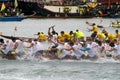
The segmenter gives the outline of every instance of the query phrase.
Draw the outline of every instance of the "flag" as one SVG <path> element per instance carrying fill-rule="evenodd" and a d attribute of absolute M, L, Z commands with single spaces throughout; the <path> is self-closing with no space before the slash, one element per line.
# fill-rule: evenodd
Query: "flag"
<path fill-rule="evenodd" d="M 0 35 L 2 35 L 2 32 L 0 32 Z"/>
<path fill-rule="evenodd" d="M 15 25 L 14 30 L 17 31 L 17 27 Z"/>
<path fill-rule="evenodd" d="M 18 3 L 17 0 L 15 0 L 14 3 L 15 8 L 18 7 Z"/>
<path fill-rule="evenodd" d="M 1 11 L 5 10 L 6 7 L 3 1 L 1 8 Z"/>

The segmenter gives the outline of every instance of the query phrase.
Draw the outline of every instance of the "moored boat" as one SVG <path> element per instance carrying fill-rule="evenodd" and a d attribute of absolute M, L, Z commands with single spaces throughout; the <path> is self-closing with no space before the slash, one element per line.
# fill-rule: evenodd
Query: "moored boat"
<path fill-rule="evenodd" d="M 16 16 L 12 16 L 10 17 L 0 17 L 0 21 L 2 22 L 6 22 L 11 21 L 9 22 L 16 21 L 21 21 L 27 17 L 20 17 Z"/>
<path fill-rule="evenodd" d="M 22 12 L 18 9 L 18 5 L 17 0 L 0 0 L 1 7 L 0 5 L 1 9 L 0 10 L 0 20 L 1 22 L 14 21 L 21 21 L 26 18 L 24 15 L 24 13 L 20 13 Z"/>
<path fill-rule="evenodd" d="M 112 23 L 112 27 L 115 28 L 120 28 L 120 22 L 116 22 L 118 23 Z"/>
<path fill-rule="evenodd" d="M 109 0 L 103 1 L 105 0 L 99 0 L 94 2 L 86 0 L 86 2 L 78 2 L 78 0 L 73 0 L 75 1 L 71 0 L 45 0 L 49 2 L 45 2 L 44 0 L 18 0 L 19 8 L 20 9 L 22 9 L 22 12 L 26 14 L 24 15 L 29 15 L 33 14 L 33 12 L 37 13 L 33 16 L 30 16 L 30 18 L 84 18 L 101 17 L 107 17 L 111 18 L 112 16 L 112 18 L 116 17 L 118 18 L 120 16 L 118 8 L 118 6 L 115 7 L 115 10 L 113 10 L 114 8 L 109 6 L 119 5 L 120 3 L 120 1 L 118 0 Z M 117 13 L 117 17 L 116 15 Z"/>

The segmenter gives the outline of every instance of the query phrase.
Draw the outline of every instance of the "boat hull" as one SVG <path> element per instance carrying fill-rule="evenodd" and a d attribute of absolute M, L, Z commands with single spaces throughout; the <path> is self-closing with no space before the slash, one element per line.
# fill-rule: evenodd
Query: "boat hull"
<path fill-rule="evenodd" d="M 82 15 L 78 12 L 76 12 L 75 7 L 76 6 L 72 6 L 70 7 L 74 10 L 70 12 L 67 12 L 67 13 L 63 11 L 63 6 L 46 6 L 42 7 L 37 3 L 28 2 L 24 2 L 20 1 L 19 4 L 20 5 L 19 8 L 23 10 L 22 13 L 24 13 L 26 15 L 30 15 L 35 14 L 33 12 L 37 13 L 35 15 L 28 17 L 31 18 L 90 18 L 97 17 L 95 15 L 90 13 L 86 13 Z M 59 9 L 59 8 L 61 8 L 60 12 Z"/>
<path fill-rule="evenodd" d="M 9 21 L 7 22 L 12 21 L 22 21 L 22 20 L 26 18 L 24 17 L 2 17 L 1 16 L 0 21 L 5 22 L 6 22 Z"/>
<path fill-rule="evenodd" d="M 2 56 L 3 59 L 14 60 L 18 59 L 16 57 L 16 55 L 5 55 L 7 56 Z"/>

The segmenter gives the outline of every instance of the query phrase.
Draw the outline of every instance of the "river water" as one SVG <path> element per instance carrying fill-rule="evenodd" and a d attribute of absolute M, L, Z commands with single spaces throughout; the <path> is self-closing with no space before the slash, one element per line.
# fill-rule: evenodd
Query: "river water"
<path fill-rule="evenodd" d="M 91 61 L 87 60 L 83 61 L 66 60 L 60 61 L 62 60 L 52 60 L 44 59 L 39 61 L 37 60 L 14 60 L 10 60 L 0 59 L 0 80 L 120 80 L 120 61 L 116 61 L 112 59 L 100 59 L 96 61 Z M 112 28 L 108 26 L 111 24 L 111 21 L 115 21 L 115 19 L 106 19 L 96 18 L 92 18 L 90 19 L 26 19 L 20 22 L 0 22 L 0 32 L 5 35 L 21 36 L 24 37 L 37 37 L 33 34 L 35 34 L 38 32 L 43 32 L 46 34 L 47 34 L 48 28 L 53 25 L 55 25 L 55 29 L 57 32 L 64 31 L 69 31 L 78 29 L 84 32 L 86 36 L 89 36 L 90 34 L 91 33 L 86 30 L 91 27 L 85 24 L 86 21 L 93 22 L 100 25 L 104 25 L 106 30 L 107 30 L 112 33 L 115 33 L 116 28 Z M 17 31 L 14 30 L 15 27 L 17 27 Z M 98 30 L 101 31 L 102 29 Z M 103 20 L 102 22 L 100 21 Z"/>

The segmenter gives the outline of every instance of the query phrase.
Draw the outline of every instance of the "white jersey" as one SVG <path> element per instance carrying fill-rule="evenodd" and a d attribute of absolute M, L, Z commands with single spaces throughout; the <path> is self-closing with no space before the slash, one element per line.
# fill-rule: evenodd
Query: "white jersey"
<path fill-rule="evenodd" d="M 101 51 L 103 48 L 104 47 L 103 44 L 100 46 L 98 46 L 98 56 L 101 57 L 104 55 L 102 54 L 104 50 L 102 51 Z"/>
<path fill-rule="evenodd" d="M 57 43 L 57 36 L 58 38 L 57 34 L 56 34 L 52 36 L 52 41 L 56 43 Z"/>
<path fill-rule="evenodd" d="M 32 50 L 33 48 L 33 53 L 36 53 L 38 51 L 43 50 L 43 47 L 41 43 L 37 41 L 36 40 L 33 44 Z"/>
<path fill-rule="evenodd" d="M 80 49 L 79 45 L 73 45 L 72 47 L 74 51 L 74 54 L 77 58 L 78 60 L 84 53 L 84 52 L 80 50 Z"/>
<path fill-rule="evenodd" d="M 6 54 L 10 51 L 7 50 L 7 44 L 5 43 L 3 43 L 0 48 L 1 48 L 1 51 L 5 54 Z"/>
<path fill-rule="evenodd" d="M 32 47 L 30 47 L 32 43 L 26 42 L 23 43 L 25 53 L 33 54 L 32 53 Z"/>
<path fill-rule="evenodd" d="M 115 45 L 113 48 L 115 49 L 113 55 L 113 56 L 117 56 L 120 55 L 120 43 L 119 45 Z"/>
<path fill-rule="evenodd" d="M 93 53 L 98 55 L 98 44 L 96 42 L 92 42 L 91 44 L 92 50 L 93 48 Z"/>
<path fill-rule="evenodd" d="M 64 43 L 63 48 L 68 49 L 72 48 L 71 47 L 68 43 Z"/>
<path fill-rule="evenodd" d="M 6 40 L 8 41 L 3 41 L 5 42 L 1 45 L 1 49 L 4 53 L 5 54 L 9 53 L 8 52 L 13 50 L 14 48 L 14 42 L 13 44 L 12 40 Z M 4 50 L 3 48 L 4 46 Z"/>
<path fill-rule="evenodd" d="M 88 43 L 86 48 L 88 48 L 87 52 L 90 54 L 87 54 L 91 57 L 94 57 L 94 54 L 92 46 L 89 44 Z"/>
<path fill-rule="evenodd" d="M 18 45 L 16 49 L 18 52 L 24 52 L 23 42 L 20 40 L 16 40 L 15 44 L 19 44 Z"/>
<path fill-rule="evenodd" d="M 56 48 L 61 52 L 59 56 L 58 54 L 58 58 L 63 58 L 68 55 L 70 55 L 70 51 L 64 50 L 62 49 L 64 48 L 68 48 L 68 44 L 64 44 L 66 45 L 60 45 Z"/>
<path fill-rule="evenodd" d="M 13 51 L 14 49 L 15 42 L 11 41 L 13 40 L 9 40 L 5 42 L 7 45 L 6 49 L 9 51 Z"/>

